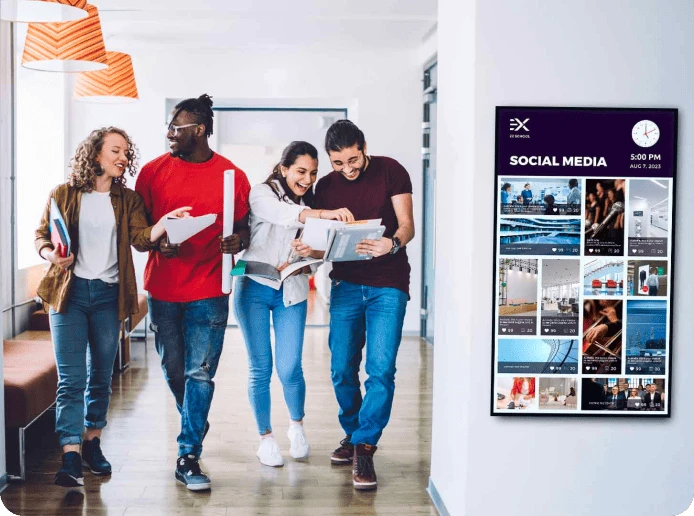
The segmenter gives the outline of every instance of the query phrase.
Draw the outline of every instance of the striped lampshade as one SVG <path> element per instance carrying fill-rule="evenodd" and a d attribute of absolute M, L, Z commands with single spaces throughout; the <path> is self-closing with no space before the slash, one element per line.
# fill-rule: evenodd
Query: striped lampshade
<path fill-rule="evenodd" d="M 74 88 L 73 98 L 80 101 L 109 102 L 125 102 L 138 100 L 138 93 L 131 58 L 129 54 L 119 52 L 107 51 L 106 58 L 108 66 L 106 69 L 92 72 L 85 72 L 78 75 Z"/>
<path fill-rule="evenodd" d="M 87 18 L 75 21 L 61 23 L 29 24 L 22 61 L 23 66 L 34 70 L 68 72 L 94 71 L 106 68 L 106 55 L 103 37 L 97 8 L 87 3 L 84 7 L 88 14 Z"/>
<path fill-rule="evenodd" d="M 66 22 L 86 18 L 88 14 L 84 8 L 86 4 L 86 0 L 0 0 L 0 19 L 6 21 L 34 23 Z"/>

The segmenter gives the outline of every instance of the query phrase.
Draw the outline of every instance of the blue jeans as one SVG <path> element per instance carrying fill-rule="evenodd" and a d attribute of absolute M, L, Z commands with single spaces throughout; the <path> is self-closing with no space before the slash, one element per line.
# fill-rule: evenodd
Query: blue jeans
<path fill-rule="evenodd" d="M 346 434 L 351 436 L 351 443 L 376 445 L 390 417 L 395 387 L 396 358 L 402 334 L 402 329 L 408 297 L 406 293 L 395 288 L 366 286 L 333 279 L 331 293 L 329 346 L 332 354 L 331 361 L 332 380 L 339 407 L 339 421 Z M 366 344 L 365 370 L 369 378 L 365 382 L 365 394 L 363 399 L 358 375 L 362 358 L 362 350 Z"/>
<path fill-rule="evenodd" d="M 179 447 L 178 456 L 191 454 L 199 458 L 202 451 L 202 439 L 214 392 L 214 378 L 222 351 L 228 316 L 228 295 L 188 302 L 169 302 L 157 300 L 148 296 L 151 325 L 155 335 L 155 346 L 161 359 L 161 365 L 168 385 L 174 396 L 177 408 L 181 416 L 181 431 L 177 440 Z"/>
<path fill-rule="evenodd" d="M 302 368 L 302 355 L 304 334 L 307 312 L 307 302 L 304 301 L 293 306 L 285 307 L 283 301 L 283 287 L 278 291 L 245 277 L 241 277 L 237 280 L 234 292 L 235 313 L 245 339 L 249 360 L 249 375 L 248 394 L 260 435 L 272 432 L 270 413 L 271 409 L 270 386 L 273 364 L 270 330 L 270 312 L 274 323 L 276 367 L 278 375 L 283 387 L 284 397 L 292 420 L 299 421 L 304 418 L 304 407 L 306 388 Z"/>
<path fill-rule="evenodd" d="M 111 284 L 98 280 L 87 280 L 75 276 L 66 309 L 62 314 L 50 309 L 50 325 L 54 346 L 59 379 L 56 400 L 56 430 L 61 446 L 82 443 L 83 427 L 99 429 L 105 427 L 111 392 L 111 381 L 115 358 L 118 350 L 120 325 L 118 303 L 118 284 Z"/>

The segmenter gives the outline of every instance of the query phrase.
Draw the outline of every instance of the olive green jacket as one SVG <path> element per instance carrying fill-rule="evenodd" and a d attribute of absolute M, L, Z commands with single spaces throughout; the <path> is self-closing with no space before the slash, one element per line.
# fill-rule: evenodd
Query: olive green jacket
<path fill-rule="evenodd" d="M 138 295 L 131 245 L 139 251 L 147 251 L 155 248 L 158 243 L 150 241 L 152 227 L 148 223 L 142 199 L 135 191 L 114 182 L 110 193 L 116 221 L 118 266 L 119 274 L 119 319 L 124 320 L 130 315 L 138 312 Z M 65 221 L 71 243 L 71 253 L 76 256 L 79 252 L 79 219 L 82 191 L 67 184 L 61 184 L 51 192 L 39 226 L 35 233 L 35 245 L 39 255 L 44 247 L 54 248 L 50 238 L 50 199 L 54 199 Z M 38 296 L 59 313 L 65 310 L 74 276 L 74 262 L 66 271 L 51 263 L 38 288 Z"/>

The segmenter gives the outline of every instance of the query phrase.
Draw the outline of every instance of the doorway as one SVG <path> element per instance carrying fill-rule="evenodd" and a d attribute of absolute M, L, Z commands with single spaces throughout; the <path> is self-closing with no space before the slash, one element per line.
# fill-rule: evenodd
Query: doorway
<path fill-rule="evenodd" d="M 420 336 L 432 344 L 434 343 L 435 295 L 435 239 L 436 171 L 437 155 L 436 150 L 437 128 L 437 65 L 435 61 L 425 66 L 423 80 L 422 164 L 423 168 L 423 224 L 422 295 Z"/>

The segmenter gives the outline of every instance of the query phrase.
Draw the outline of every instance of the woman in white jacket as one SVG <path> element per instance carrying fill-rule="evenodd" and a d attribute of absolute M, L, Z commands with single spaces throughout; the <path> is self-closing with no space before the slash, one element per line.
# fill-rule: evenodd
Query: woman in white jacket
<path fill-rule="evenodd" d="M 282 466 L 284 462 L 272 431 L 270 389 L 273 361 L 270 332 L 270 316 L 271 312 L 275 335 L 275 362 L 290 417 L 288 436 L 290 440 L 290 455 L 296 459 L 306 459 L 310 450 L 303 427 L 305 392 L 306 388 L 302 368 L 302 352 L 307 309 L 309 267 L 304 267 L 287 278 L 278 289 L 272 281 L 256 277 L 241 277 L 237 279 L 234 291 L 235 314 L 243 334 L 249 356 L 249 397 L 261 438 L 257 454 L 262 464 L 269 466 Z M 266 181 L 252 188 L 250 194 L 250 217 L 251 239 L 243 260 L 267 263 L 281 271 L 289 265 L 290 254 L 305 257 L 310 256 L 312 249 L 296 240 L 308 217 L 346 221 L 353 221 L 354 217 L 348 209 L 328 210 L 312 210 L 313 186 L 317 178 L 317 149 L 309 143 L 296 140 L 285 148 L 280 161 Z"/>

